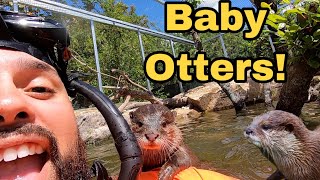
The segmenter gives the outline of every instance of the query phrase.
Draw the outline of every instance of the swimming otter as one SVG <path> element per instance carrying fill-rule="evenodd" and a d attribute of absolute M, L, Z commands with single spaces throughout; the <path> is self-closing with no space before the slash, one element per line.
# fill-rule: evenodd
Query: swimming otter
<path fill-rule="evenodd" d="M 167 107 L 159 104 L 149 104 L 140 107 L 135 111 L 130 113 L 130 117 L 132 122 L 131 128 L 137 139 L 143 154 L 143 166 L 142 171 L 147 171 L 151 170 L 155 168 L 161 168 L 159 174 L 159 179 L 163 180 L 172 179 L 178 172 L 191 166 L 193 161 L 187 149 L 183 144 L 183 140 L 181 131 L 179 129 L 175 124 L 175 112 L 171 112 Z"/>
<path fill-rule="evenodd" d="M 277 172 L 267 179 L 272 179 L 277 176 L 278 180 L 282 173 L 286 179 L 293 180 L 315 180 L 320 178 L 320 132 L 319 128 L 313 131 L 308 130 L 301 119 L 293 114 L 283 111 L 275 110 L 263 114 L 254 118 L 252 123 L 246 129 L 244 133 L 248 140 L 260 148 L 261 152 L 272 162 L 273 162 L 281 173 Z"/>

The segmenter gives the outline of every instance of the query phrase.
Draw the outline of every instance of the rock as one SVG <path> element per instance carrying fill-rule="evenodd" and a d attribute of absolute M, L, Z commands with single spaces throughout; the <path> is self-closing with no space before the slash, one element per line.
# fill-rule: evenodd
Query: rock
<path fill-rule="evenodd" d="M 75 114 L 80 135 L 86 144 L 95 144 L 108 137 L 111 135 L 109 128 L 106 123 L 105 120 L 99 111 L 95 108 L 84 108 L 86 109 L 81 109 L 75 110 Z M 127 120 L 128 124 L 131 124 L 130 120 L 129 115 L 130 110 L 123 113 L 123 117 Z"/>
<path fill-rule="evenodd" d="M 216 111 L 224 109 L 228 109 L 233 107 L 232 103 L 228 97 L 222 90 L 219 85 L 215 82 L 209 82 L 211 83 L 206 83 L 193 89 L 191 89 L 184 94 L 183 95 L 184 96 L 188 97 L 188 101 L 192 106 L 192 108 L 196 109 L 203 112 L 204 111 Z M 246 91 L 241 87 L 246 85 L 239 86 L 241 85 L 231 82 L 231 88 L 235 91 L 239 92 L 240 94 L 245 95 Z M 182 95 L 183 94 L 180 94 L 173 98 L 181 97 Z"/>
<path fill-rule="evenodd" d="M 181 93 L 172 98 L 181 98 L 184 96 L 188 98 L 188 101 L 192 108 L 202 112 L 211 111 L 216 111 L 233 108 L 233 105 L 231 101 L 228 97 L 216 82 L 209 82 L 211 83 L 206 83 L 193 89 L 191 89 L 185 93 Z M 240 83 L 230 82 L 231 89 L 235 92 L 237 92 L 243 97 L 247 97 L 245 102 L 254 102 L 263 101 L 264 99 L 263 84 L 255 82 L 250 77 L 246 83 Z M 281 87 L 278 83 L 271 82 L 271 87 L 272 97 L 274 101 L 278 98 Z"/>
<path fill-rule="evenodd" d="M 244 84 L 248 84 L 247 95 L 247 97 L 246 101 L 251 102 L 257 101 L 258 100 L 262 100 L 264 99 L 263 84 L 261 83 L 256 82 L 249 77 L 247 79 L 247 83 Z"/>
<path fill-rule="evenodd" d="M 86 144 L 95 144 L 101 140 L 102 140 L 110 135 L 110 131 L 103 117 L 99 111 L 95 108 L 87 108 L 83 109 L 75 110 L 75 112 L 77 123 L 81 138 L 83 139 Z"/>
<path fill-rule="evenodd" d="M 275 101 L 279 101 L 280 92 L 282 87 L 282 84 L 280 83 L 271 82 L 271 86 L 272 100 Z"/>
<path fill-rule="evenodd" d="M 227 96 L 226 95 L 221 93 L 221 89 L 219 85 L 218 84 L 214 82 L 209 82 L 211 83 L 206 83 L 203 85 L 190 90 L 185 94 L 184 94 L 188 99 L 189 104 L 191 104 L 193 109 L 194 108 L 200 111 L 207 111 L 222 106 L 219 104 L 221 104 L 219 100 L 223 99 Z M 223 106 L 232 106 L 232 105 L 231 101 L 227 98 L 227 100 L 223 100 Z M 176 96 L 180 96 L 182 95 L 178 95 Z"/>
<path fill-rule="evenodd" d="M 201 115 L 201 113 L 193 109 L 191 109 L 187 107 L 182 107 L 184 108 L 177 108 L 172 111 L 175 111 L 177 114 L 176 119 L 176 123 L 178 126 L 181 125 L 188 124 L 190 122 L 194 121 L 194 120 L 199 118 Z"/>

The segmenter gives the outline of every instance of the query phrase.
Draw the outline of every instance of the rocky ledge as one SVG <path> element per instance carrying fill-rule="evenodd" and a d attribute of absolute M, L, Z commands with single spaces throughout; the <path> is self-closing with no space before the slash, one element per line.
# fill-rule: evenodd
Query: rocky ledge
<path fill-rule="evenodd" d="M 210 82 L 203 85 L 190 90 L 185 93 L 178 94 L 175 98 L 187 97 L 189 102 L 193 105 L 191 106 L 173 109 L 173 111 L 177 111 L 177 117 L 176 124 L 181 125 L 186 124 L 194 120 L 199 118 L 203 113 L 210 111 L 217 111 L 225 109 L 229 109 L 233 108 L 232 103 L 227 96 L 222 90 L 218 84 L 214 82 Z M 110 132 L 108 127 L 106 124 L 104 119 L 100 113 L 96 108 L 88 108 L 84 109 L 80 109 L 75 111 L 77 122 L 81 136 L 86 143 L 87 144 L 95 144 L 106 138 L 110 136 Z M 263 102 L 264 98 L 263 89 L 263 85 L 255 82 L 249 79 L 247 83 L 231 83 L 231 88 L 234 90 L 247 97 L 246 101 L 249 103 L 261 101 Z M 280 91 L 281 85 L 276 83 L 271 83 L 272 97 L 276 101 Z M 126 120 L 130 124 L 129 112 L 135 110 L 133 109 L 124 112 L 123 115 Z"/>

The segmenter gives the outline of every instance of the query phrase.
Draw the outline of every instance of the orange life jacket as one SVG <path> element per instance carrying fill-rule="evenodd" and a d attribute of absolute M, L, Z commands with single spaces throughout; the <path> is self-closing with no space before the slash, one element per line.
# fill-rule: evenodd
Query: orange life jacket
<path fill-rule="evenodd" d="M 178 173 L 174 178 L 174 180 L 238 180 L 238 179 L 228 176 L 222 174 L 217 172 L 202 169 L 198 169 L 194 167 L 190 167 L 190 168 L 184 170 Z M 141 172 L 138 176 L 138 180 L 157 180 L 160 168 L 159 168 L 146 172 Z"/>

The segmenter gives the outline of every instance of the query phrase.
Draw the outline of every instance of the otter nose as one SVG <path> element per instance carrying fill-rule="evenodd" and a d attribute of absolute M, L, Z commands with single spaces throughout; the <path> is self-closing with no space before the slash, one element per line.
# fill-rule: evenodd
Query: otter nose
<path fill-rule="evenodd" d="M 246 128 L 245 132 L 248 136 L 249 135 L 253 133 L 253 130 L 249 128 Z"/>
<path fill-rule="evenodd" d="M 159 136 L 159 134 L 149 133 L 151 134 L 145 134 L 145 136 L 149 141 L 154 142 Z"/>

